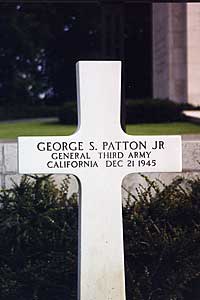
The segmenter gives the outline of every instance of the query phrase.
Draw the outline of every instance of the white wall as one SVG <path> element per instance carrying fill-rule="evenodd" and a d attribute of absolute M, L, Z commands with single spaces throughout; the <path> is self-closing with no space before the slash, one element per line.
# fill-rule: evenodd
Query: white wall
<path fill-rule="evenodd" d="M 187 46 L 188 44 L 187 53 L 187 63 L 188 75 L 187 73 L 188 79 L 188 102 L 193 104 L 200 105 L 200 3 L 187 3 Z"/>
<path fill-rule="evenodd" d="M 144 174 L 153 179 L 158 178 L 165 183 L 169 183 L 172 179 L 178 175 L 191 176 L 200 175 L 200 163 L 199 165 L 200 157 L 200 141 L 184 141 L 182 145 L 183 145 L 183 173 L 158 173 Z M 0 186 L 3 188 L 10 188 L 13 184 L 12 180 L 19 184 L 21 176 L 18 174 L 17 167 L 17 143 L 7 143 L 3 142 L 5 143 L 0 143 Z M 145 184 L 144 179 L 138 174 L 128 174 L 124 179 L 122 185 L 128 190 L 133 193 L 135 193 L 135 189 L 140 183 Z M 72 175 L 69 193 L 70 195 L 74 192 L 78 192 L 78 184 L 75 178 Z M 62 175 L 55 175 L 55 179 L 58 184 L 65 177 Z M 127 196 L 127 193 L 122 189 L 123 198 Z"/>
<path fill-rule="evenodd" d="M 153 94 L 154 98 L 169 99 L 178 102 L 187 102 L 187 74 L 186 47 L 187 43 L 186 36 L 186 4 L 182 3 L 153 3 L 153 79 Z"/>

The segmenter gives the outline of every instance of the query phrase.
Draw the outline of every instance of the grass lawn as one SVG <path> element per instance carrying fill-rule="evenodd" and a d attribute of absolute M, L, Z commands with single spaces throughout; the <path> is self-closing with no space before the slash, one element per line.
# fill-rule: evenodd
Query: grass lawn
<path fill-rule="evenodd" d="M 187 122 L 177 122 L 173 123 L 168 123 L 148 124 L 136 124 L 127 125 L 126 130 L 127 133 L 131 135 L 174 135 L 179 134 L 177 135 L 194 134 L 200 134 L 200 124 L 196 124 Z"/>
<path fill-rule="evenodd" d="M 19 121 L 15 123 L 4 123 L 0 124 L 0 139 L 14 139 L 18 137 L 19 136 L 59 136 L 57 135 L 63 136 L 70 135 L 75 132 L 76 128 L 75 126 L 71 126 L 61 125 L 56 123 L 36 122 L 32 121 L 28 122 L 19 122 Z"/>
<path fill-rule="evenodd" d="M 29 122 L 19 122 L 14 123 L 0 123 L 0 139 L 14 139 L 20 136 L 46 136 L 69 135 L 76 131 L 76 126 L 71 126 L 61 125 L 56 123 L 52 123 L 36 122 L 35 121 Z M 173 123 L 151 124 L 147 124 L 127 125 L 127 133 L 131 135 L 157 135 L 188 134 L 200 134 L 200 125 L 186 122 L 181 122 L 177 123 Z"/>

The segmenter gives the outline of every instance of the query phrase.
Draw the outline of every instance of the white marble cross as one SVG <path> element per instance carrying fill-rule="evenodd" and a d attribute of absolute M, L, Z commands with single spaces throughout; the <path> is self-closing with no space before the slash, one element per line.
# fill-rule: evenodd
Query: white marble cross
<path fill-rule="evenodd" d="M 128 173 L 147 172 L 180 172 L 182 168 L 181 140 L 180 136 L 131 136 L 122 131 L 120 124 L 121 65 L 119 61 L 82 61 L 77 64 L 77 79 L 79 122 L 78 130 L 72 136 L 28 137 L 18 137 L 19 157 L 19 172 L 24 174 L 37 173 L 60 173 L 76 175 L 80 181 L 81 189 L 81 194 L 79 224 L 79 300 L 125 300 L 124 264 L 122 218 L 121 185 L 123 179 Z"/>

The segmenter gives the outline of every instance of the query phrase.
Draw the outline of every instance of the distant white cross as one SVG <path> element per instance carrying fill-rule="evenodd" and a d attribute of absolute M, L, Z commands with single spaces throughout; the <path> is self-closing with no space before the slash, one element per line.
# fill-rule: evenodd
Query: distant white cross
<path fill-rule="evenodd" d="M 131 136 L 122 131 L 120 124 L 121 65 L 118 61 L 82 61 L 77 64 L 78 115 L 79 123 L 78 129 L 72 136 L 28 137 L 18 137 L 19 157 L 19 172 L 24 174 L 37 173 L 60 173 L 76 175 L 80 181 L 81 189 L 81 194 L 79 224 L 79 300 L 125 300 L 124 263 L 122 217 L 121 184 L 124 177 L 129 173 L 148 172 L 180 172 L 182 168 L 181 141 L 180 136 Z"/>

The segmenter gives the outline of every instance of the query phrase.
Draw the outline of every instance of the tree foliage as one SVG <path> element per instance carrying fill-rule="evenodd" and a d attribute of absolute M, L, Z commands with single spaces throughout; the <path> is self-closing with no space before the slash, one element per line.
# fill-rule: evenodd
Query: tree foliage
<path fill-rule="evenodd" d="M 75 99 L 75 64 L 77 60 L 82 59 L 93 58 L 97 55 L 98 49 L 97 37 L 98 33 L 98 15 L 96 5 L 90 6 L 86 4 L 72 5 L 65 3 L 25 3 L 1 3 L 0 32 L 1 43 L 0 52 L 0 104 L 13 103 L 22 103 L 26 102 L 31 103 L 44 102 L 63 102 L 67 97 Z"/>

